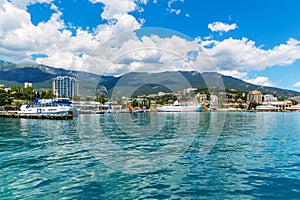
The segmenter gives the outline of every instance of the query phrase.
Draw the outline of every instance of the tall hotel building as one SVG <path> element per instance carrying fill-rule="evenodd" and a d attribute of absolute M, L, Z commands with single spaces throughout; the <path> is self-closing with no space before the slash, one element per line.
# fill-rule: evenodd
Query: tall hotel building
<path fill-rule="evenodd" d="M 65 76 L 59 76 L 55 78 L 54 78 L 52 83 L 53 93 L 56 97 L 60 97 L 64 96 L 70 98 L 74 98 L 72 97 L 78 96 L 78 81 L 75 77 Z"/>
<path fill-rule="evenodd" d="M 260 104 L 263 102 L 262 99 L 263 96 L 261 92 L 256 90 L 249 92 L 247 97 L 247 101 L 248 103 L 253 102 Z"/>

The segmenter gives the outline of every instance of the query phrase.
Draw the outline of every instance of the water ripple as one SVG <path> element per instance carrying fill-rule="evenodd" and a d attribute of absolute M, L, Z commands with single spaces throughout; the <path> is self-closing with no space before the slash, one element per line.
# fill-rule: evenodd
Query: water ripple
<path fill-rule="evenodd" d="M 218 138 L 208 155 L 198 154 L 204 144 L 210 126 L 211 118 L 224 117 L 224 113 L 194 113 L 187 116 L 178 114 L 167 117 L 163 115 L 120 115 L 113 119 L 112 116 L 100 115 L 81 116 L 77 119 L 60 121 L 27 119 L 1 119 L 0 124 L 1 129 L 0 136 L 0 199 L 300 199 L 300 174 L 299 170 L 300 160 L 299 148 L 300 136 L 300 113 L 227 113 L 223 128 L 220 134 L 212 132 L 208 134 L 215 134 Z M 142 155 L 151 155 L 168 145 L 173 151 L 164 152 L 161 157 L 168 159 L 168 154 L 177 153 L 177 159 L 171 161 L 152 171 L 141 173 L 127 173 L 109 166 L 95 155 L 85 144 L 78 132 L 82 126 L 92 138 L 99 133 L 99 129 L 89 126 L 91 120 L 96 120 L 98 126 L 109 140 L 125 152 L 134 153 L 138 152 Z M 96 144 L 95 149 L 105 155 L 107 160 L 114 162 L 118 161 L 122 163 L 128 157 L 116 156 L 114 148 L 100 149 Z M 199 120 L 197 128 L 189 126 L 182 117 L 188 117 Z M 176 152 L 176 148 L 183 140 L 187 145 L 183 151 Z M 180 136 L 182 141 L 173 140 L 178 130 L 182 132 Z M 178 129 L 175 122 L 181 122 L 184 129 Z M 161 161 L 159 157 L 154 157 L 153 163 Z M 134 160 L 138 166 L 144 167 L 138 160 Z M 112 124 L 114 119 L 119 128 Z M 151 124 L 158 124 L 152 128 Z M 164 120 L 164 124 L 158 122 Z"/>

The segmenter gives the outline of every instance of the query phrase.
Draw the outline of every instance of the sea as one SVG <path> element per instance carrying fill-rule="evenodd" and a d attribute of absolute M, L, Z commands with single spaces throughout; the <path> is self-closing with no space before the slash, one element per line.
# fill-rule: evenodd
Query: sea
<path fill-rule="evenodd" d="M 121 113 L 97 115 L 93 114 L 80 115 L 71 120 L 23 119 L 0 118 L 0 199 L 183 199 L 300 199 L 300 113 L 213 112 L 191 113 L 154 113 Z"/>

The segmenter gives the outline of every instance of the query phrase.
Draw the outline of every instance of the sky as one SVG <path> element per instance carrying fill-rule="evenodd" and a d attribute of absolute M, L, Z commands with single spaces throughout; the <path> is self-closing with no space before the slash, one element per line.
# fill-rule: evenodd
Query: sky
<path fill-rule="evenodd" d="M 117 75 L 133 71 L 153 72 L 172 71 L 197 71 L 201 72 L 214 71 L 259 85 L 270 86 L 300 91 L 300 1 L 292 0 L 245 0 L 241 1 L 231 0 L 214 0 L 208 1 L 194 0 L 49 0 L 0 0 L 0 60 L 17 63 L 37 63 L 59 68 L 85 71 L 100 74 L 112 74 Z"/>

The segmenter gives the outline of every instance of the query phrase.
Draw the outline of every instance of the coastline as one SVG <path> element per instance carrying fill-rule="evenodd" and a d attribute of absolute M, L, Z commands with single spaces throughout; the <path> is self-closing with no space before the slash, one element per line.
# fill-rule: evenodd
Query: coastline
<path fill-rule="evenodd" d="M 64 119 L 73 119 L 73 114 L 29 114 L 19 113 L 15 111 L 0 111 L 0 117 L 11 118 L 23 118 L 40 119 L 55 119 L 59 120 Z"/>

